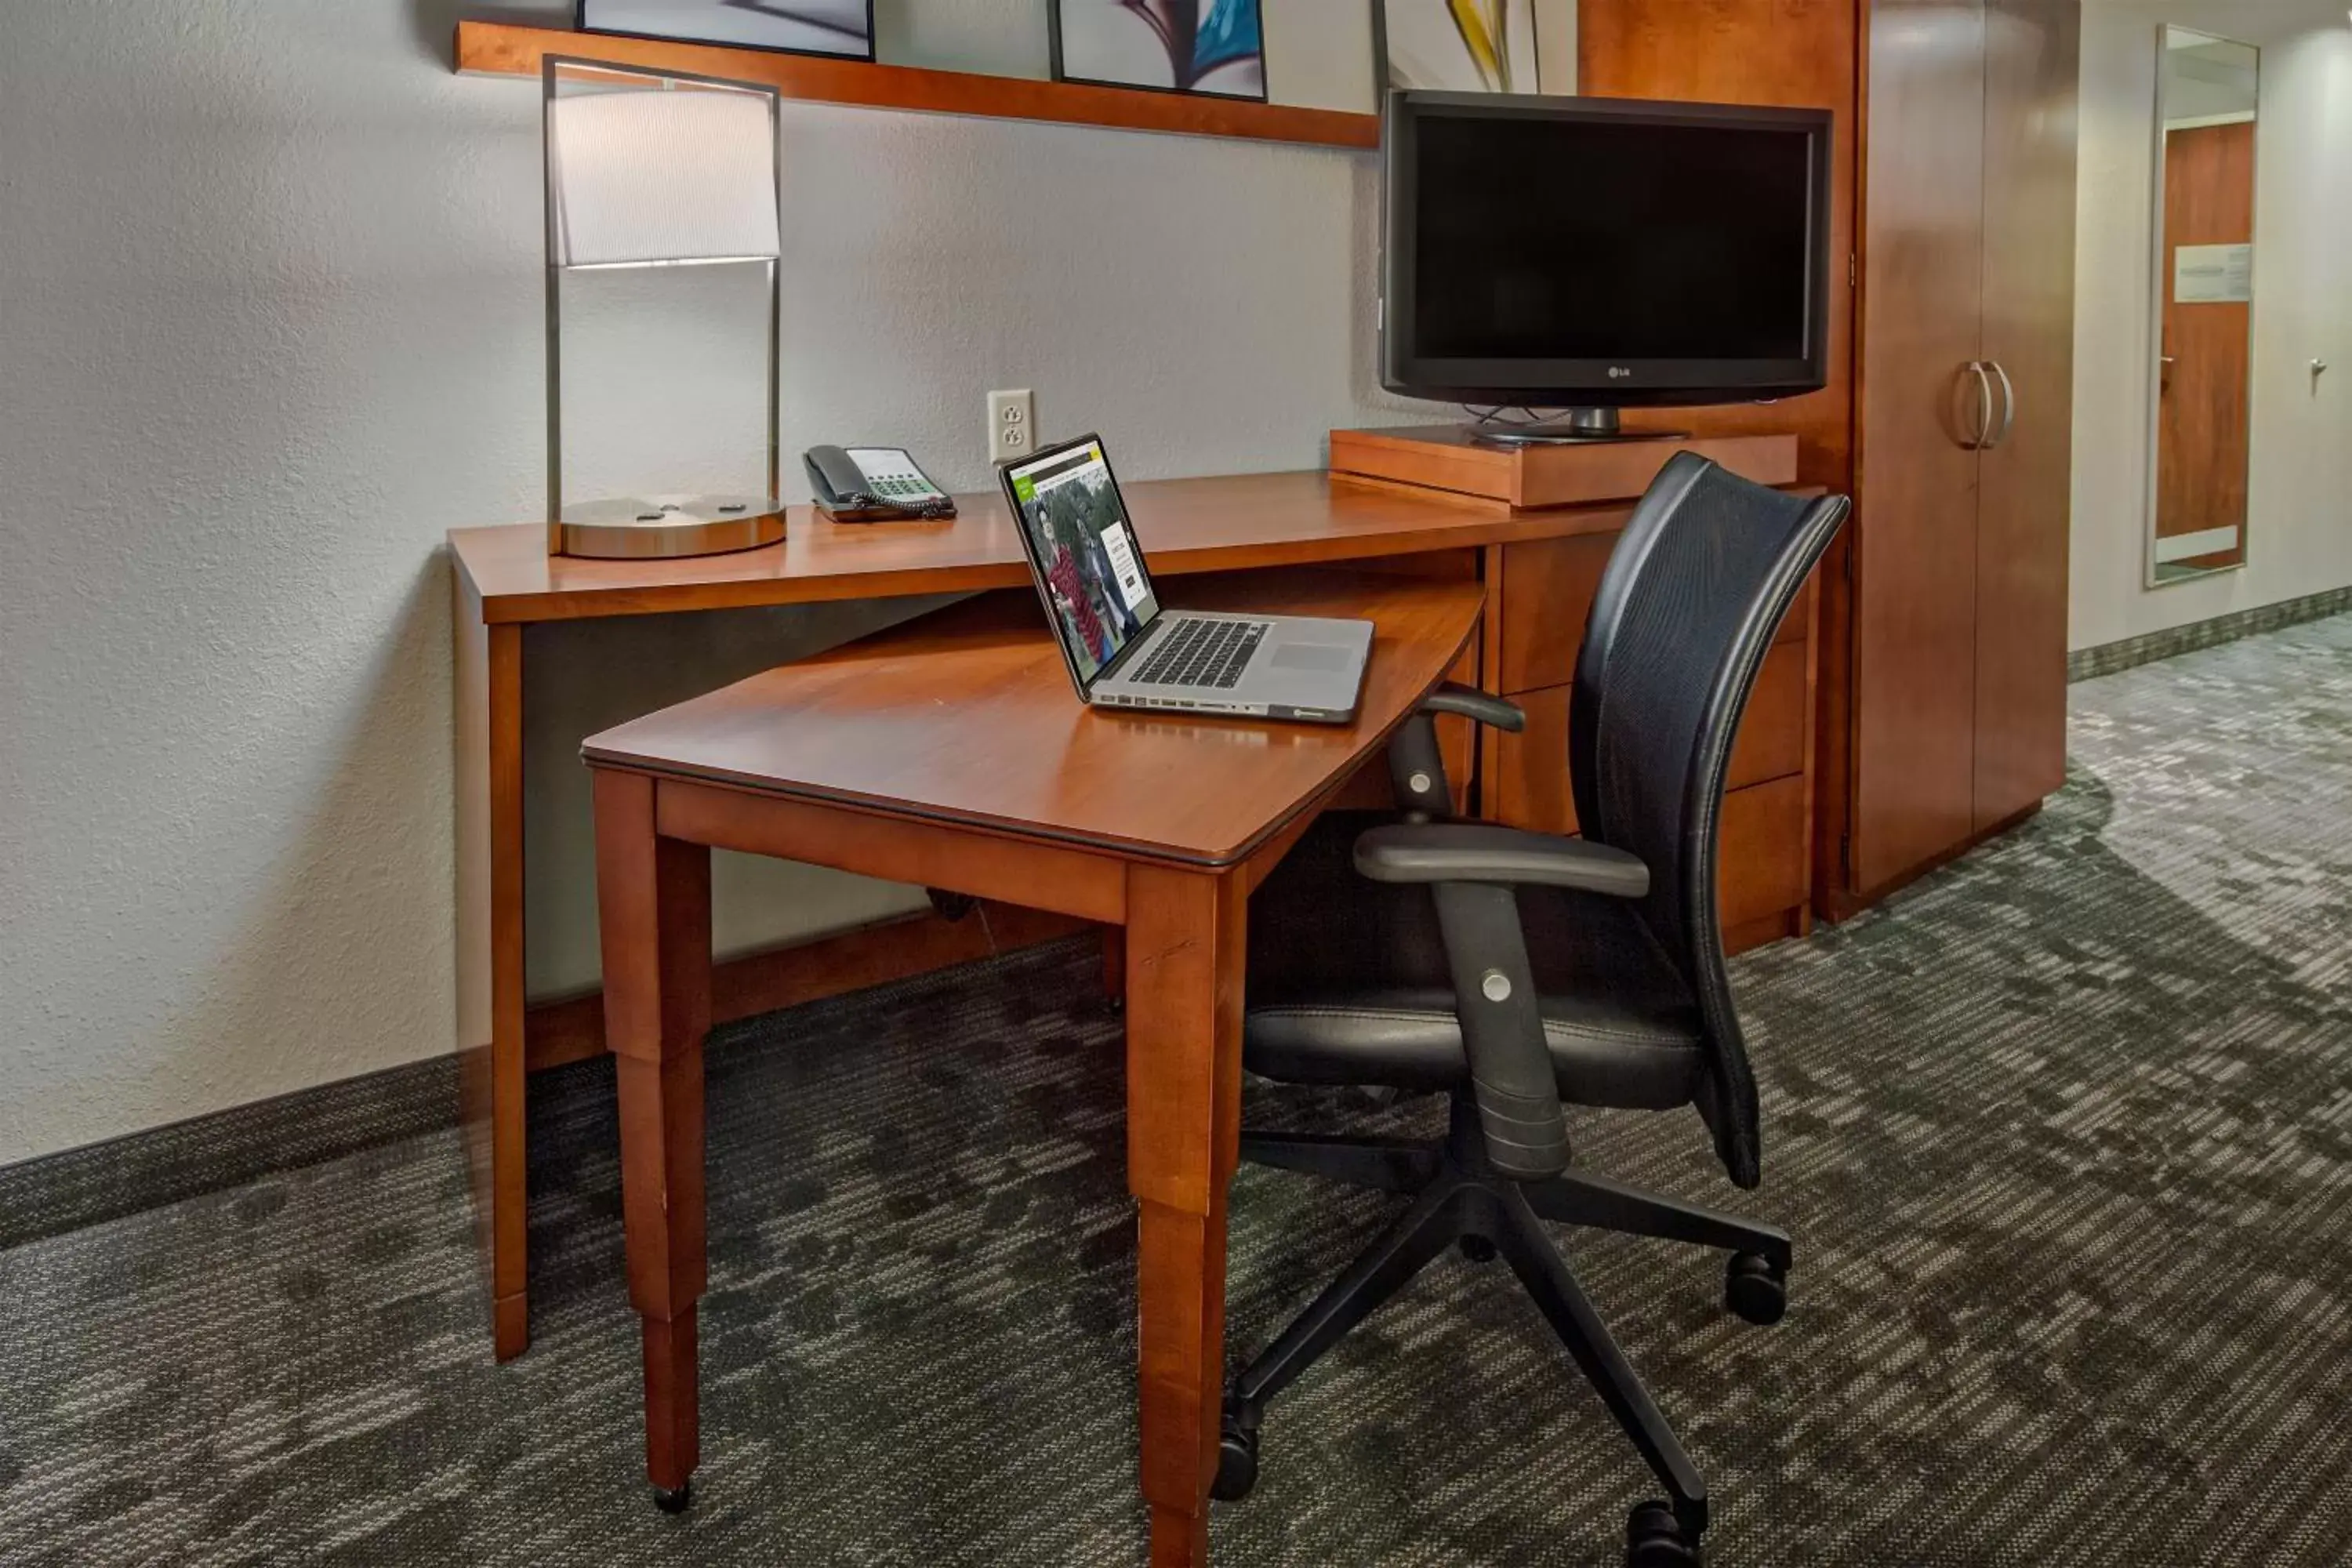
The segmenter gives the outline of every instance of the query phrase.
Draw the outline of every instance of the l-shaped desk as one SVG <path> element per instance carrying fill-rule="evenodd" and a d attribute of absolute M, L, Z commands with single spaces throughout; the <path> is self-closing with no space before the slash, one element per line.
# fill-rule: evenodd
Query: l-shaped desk
<path fill-rule="evenodd" d="M 616 616 L 1025 587 L 1029 571 L 998 497 L 959 496 L 960 517 L 942 522 L 834 524 L 805 507 L 793 508 L 782 543 L 735 554 L 684 560 L 598 561 L 547 556 L 544 527 L 534 524 L 455 530 L 458 907 L 458 1042 L 464 1049 L 467 1122 L 489 1262 L 498 1357 L 519 1355 L 529 1344 L 525 1102 L 530 1071 L 604 1050 L 599 995 L 532 1002 L 525 980 L 523 669 L 533 624 Z M 1336 563 L 1483 580 L 1488 606 L 1481 637 L 1455 676 L 1509 696 L 1530 714 L 1524 735 L 1486 738 L 1475 771 L 1479 811 L 1505 821 L 1559 832 L 1574 827 L 1564 785 L 1568 688 L 1587 605 L 1630 503 L 1533 510 L 1334 478 L 1318 471 L 1129 483 L 1123 493 L 1155 574 L 1169 575 Z M 1814 617 L 1811 595 L 1786 625 L 1749 703 L 1723 814 L 1724 923 L 1733 946 L 1748 946 L 1808 930 Z M 984 954 L 991 940 L 975 921 L 925 916 L 721 963 L 712 977 L 714 1023 Z M 1008 944 L 1082 929 L 1067 918 L 1006 912 L 985 927 Z M 1466 731 L 1447 736 L 1455 776 L 1468 779 Z"/>

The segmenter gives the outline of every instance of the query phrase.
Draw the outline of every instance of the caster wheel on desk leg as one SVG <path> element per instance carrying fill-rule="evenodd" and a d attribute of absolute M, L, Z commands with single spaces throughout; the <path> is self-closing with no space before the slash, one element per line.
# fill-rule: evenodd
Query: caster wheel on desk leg
<path fill-rule="evenodd" d="M 674 1515 L 683 1513 L 688 1507 L 692 1500 L 691 1484 L 690 1479 L 675 1489 L 654 1487 L 653 1499 L 657 1508 L 665 1513 Z"/>

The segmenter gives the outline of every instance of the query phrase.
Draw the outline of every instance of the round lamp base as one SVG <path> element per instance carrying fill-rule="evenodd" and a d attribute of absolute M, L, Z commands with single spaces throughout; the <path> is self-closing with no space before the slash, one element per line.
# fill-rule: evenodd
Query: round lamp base
<path fill-rule="evenodd" d="M 608 560 L 692 557 L 746 550 L 774 543 L 785 537 L 784 503 L 773 497 L 720 494 L 612 499 L 567 506 L 560 521 L 550 527 L 551 553 Z"/>

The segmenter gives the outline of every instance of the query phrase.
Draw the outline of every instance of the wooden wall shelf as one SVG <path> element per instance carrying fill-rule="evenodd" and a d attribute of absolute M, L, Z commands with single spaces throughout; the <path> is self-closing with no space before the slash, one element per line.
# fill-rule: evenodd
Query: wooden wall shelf
<path fill-rule="evenodd" d="M 454 61 L 460 73 L 538 76 L 548 53 L 619 65 L 675 69 L 772 86 L 788 99 L 908 110 L 1322 145 L 1352 150 L 1377 149 L 1380 132 L 1378 116 L 1216 98 L 993 76 L 463 19 L 457 26 Z"/>

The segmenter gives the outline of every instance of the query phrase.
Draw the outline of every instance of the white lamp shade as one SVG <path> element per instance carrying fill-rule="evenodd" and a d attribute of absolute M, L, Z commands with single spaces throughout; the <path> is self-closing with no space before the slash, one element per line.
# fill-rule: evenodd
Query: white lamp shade
<path fill-rule="evenodd" d="M 554 199 L 551 242 L 553 263 L 568 268 L 776 257 L 781 249 L 776 191 L 776 142 L 768 94 L 728 89 L 680 89 L 582 92 L 555 97 L 548 107 L 548 162 Z"/>

